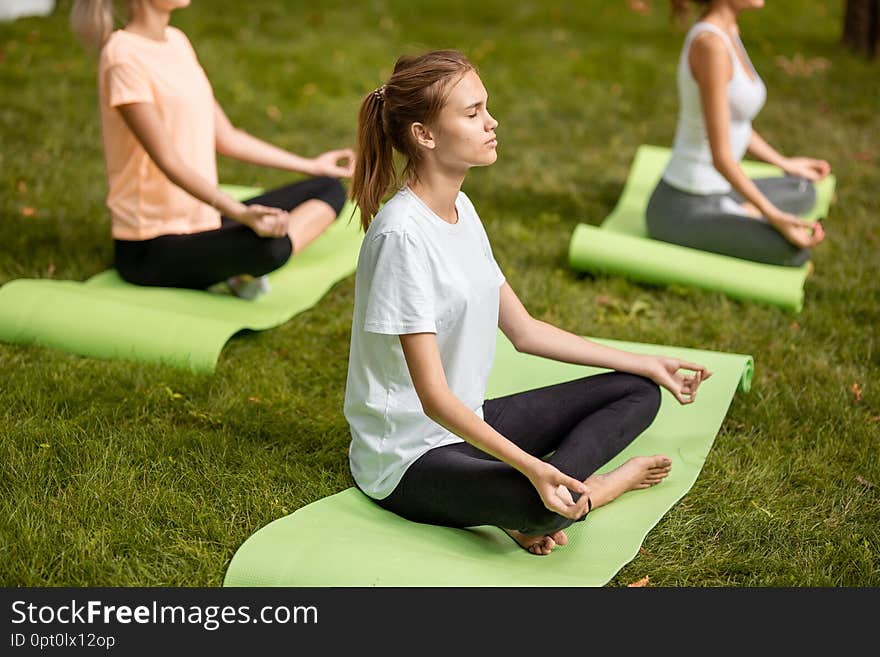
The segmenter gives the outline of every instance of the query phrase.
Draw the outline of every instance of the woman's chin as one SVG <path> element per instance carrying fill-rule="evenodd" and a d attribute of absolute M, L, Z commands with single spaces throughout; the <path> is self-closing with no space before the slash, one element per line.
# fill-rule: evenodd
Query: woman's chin
<path fill-rule="evenodd" d="M 498 156 L 495 148 L 493 148 L 485 154 L 484 157 L 480 158 L 480 161 L 473 166 L 487 166 L 493 164 L 497 160 Z"/>

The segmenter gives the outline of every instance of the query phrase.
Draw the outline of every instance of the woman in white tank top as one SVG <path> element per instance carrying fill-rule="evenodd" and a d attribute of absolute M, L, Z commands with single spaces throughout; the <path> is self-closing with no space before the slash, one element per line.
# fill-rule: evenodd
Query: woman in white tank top
<path fill-rule="evenodd" d="M 737 21 L 742 10 L 763 7 L 764 0 L 703 0 L 706 9 L 687 34 L 680 57 L 677 77 L 680 107 L 672 154 L 662 177 L 649 202 L 646 215 L 648 231 L 653 238 L 695 248 L 771 264 L 797 266 L 809 259 L 809 250 L 825 238 L 820 222 L 807 222 L 796 216 L 812 209 L 816 198 L 812 182 L 826 177 L 831 170 L 827 161 L 803 157 L 786 157 L 777 152 L 752 127 L 752 121 L 766 101 L 766 87 L 752 65 L 739 36 Z M 783 168 L 786 176 L 752 180 L 744 173 L 739 163 L 746 154 Z M 687 0 L 672 0 L 673 7 L 680 15 L 687 10 Z"/>

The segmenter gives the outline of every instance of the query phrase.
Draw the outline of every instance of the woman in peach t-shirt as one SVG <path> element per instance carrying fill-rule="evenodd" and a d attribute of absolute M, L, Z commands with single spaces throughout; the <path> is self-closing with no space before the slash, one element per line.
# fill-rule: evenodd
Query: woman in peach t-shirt
<path fill-rule="evenodd" d="M 73 28 L 85 42 L 101 47 L 98 75 L 103 140 L 109 187 L 107 204 L 111 214 L 116 268 L 125 280 L 140 285 L 204 288 L 225 280 L 237 295 L 250 298 L 268 289 L 265 276 L 307 246 L 333 222 L 345 201 L 345 191 L 337 178 L 351 176 L 353 155 L 350 149 L 333 150 L 308 159 L 266 143 L 233 126 L 214 97 L 211 86 L 185 33 L 168 25 L 171 11 L 190 5 L 188 0 L 128 0 L 129 21 L 123 29 L 113 31 L 113 0 L 76 0 L 70 17 Z M 313 178 L 271 191 L 242 203 L 218 189 L 216 152 L 247 162 L 308 174 Z"/>

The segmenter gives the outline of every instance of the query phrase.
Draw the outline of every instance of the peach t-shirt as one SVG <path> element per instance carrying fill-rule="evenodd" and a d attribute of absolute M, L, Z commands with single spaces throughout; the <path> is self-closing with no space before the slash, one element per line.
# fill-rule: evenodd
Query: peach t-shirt
<path fill-rule="evenodd" d="M 151 159 L 125 122 L 117 106 L 133 103 L 150 103 L 155 106 L 166 135 L 183 162 L 213 184 L 217 183 L 214 125 L 214 98 L 210 84 L 187 37 L 178 28 L 166 27 L 165 41 L 157 41 L 122 30 L 114 31 L 101 51 L 98 75 L 102 129 L 109 188 L 107 203 L 112 219 L 112 235 L 117 240 L 144 240 L 167 234 L 187 234 L 220 228 L 220 214 L 209 205 L 198 200 L 170 181 Z"/>

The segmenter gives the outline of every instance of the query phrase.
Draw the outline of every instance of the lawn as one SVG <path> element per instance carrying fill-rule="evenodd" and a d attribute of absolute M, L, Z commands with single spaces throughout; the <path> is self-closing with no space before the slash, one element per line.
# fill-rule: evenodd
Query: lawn
<path fill-rule="evenodd" d="M 880 65 L 847 53 L 839 44 L 843 2 L 777 0 L 742 16 L 743 38 L 770 94 L 755 127 L 784 153 L 824 157 L 838 176 L 837 199 L 825 224 L 828 238 L 815 252 L 816 273 L 807 281 L 805 309 L 798 315 L 693 289 L 655 287 L 573 272 L 566 265 L 567 242 L 577 222 L 600 223 L 620 194 L 632 156 L 640 143 L 670 144 L 676 117 L 675 69 L 683 31 L 668 20 L 667 3 L 655 0 L 647 13 L 633 12 L 626 2 L 492 1 L 256 2 L 210 0 L 176 13 L 171 22 L 188 33 L 231 121 L 260 137 L 306 155 L 353 142 L 357 109 L 362 96 L 383 82 L 398 54 L 436 47 L 459 47 L 478 65 L 499 125 L 499 162 L 471 173 L 466 182 L 508 280 L 534 315 L 579 334 L 752 354 L 757 364 L 752 392 L 736 396 L 695 487 L 647 535 L 643 551 L 610 582 L 617 587 L 646 576 L 658 586 L 880 586 L 880 222 L 880 148 Z M 89 359 L 41 348 L 0 345 L 0 584 L 10 586 L 219 586 L 233 553 L 249 535 L 272 520 L 353 484 L 347 465 L 348 429 L 342 413 L 354 277 L 339 282 L 317 306 L 275 329 L 235 337 L 224 349 L 215 373 L 205 376 L 163 366 Z M 82 280 L 113 265 L 93 57 L 78 47 L 66 25 L 70 1 L 60 1 L 54 15 L 0 25 L 0 284 L 22 277 Z M 222 181 L 265 186 L 283 184 L 291 175 L 220 159 Z"/>

